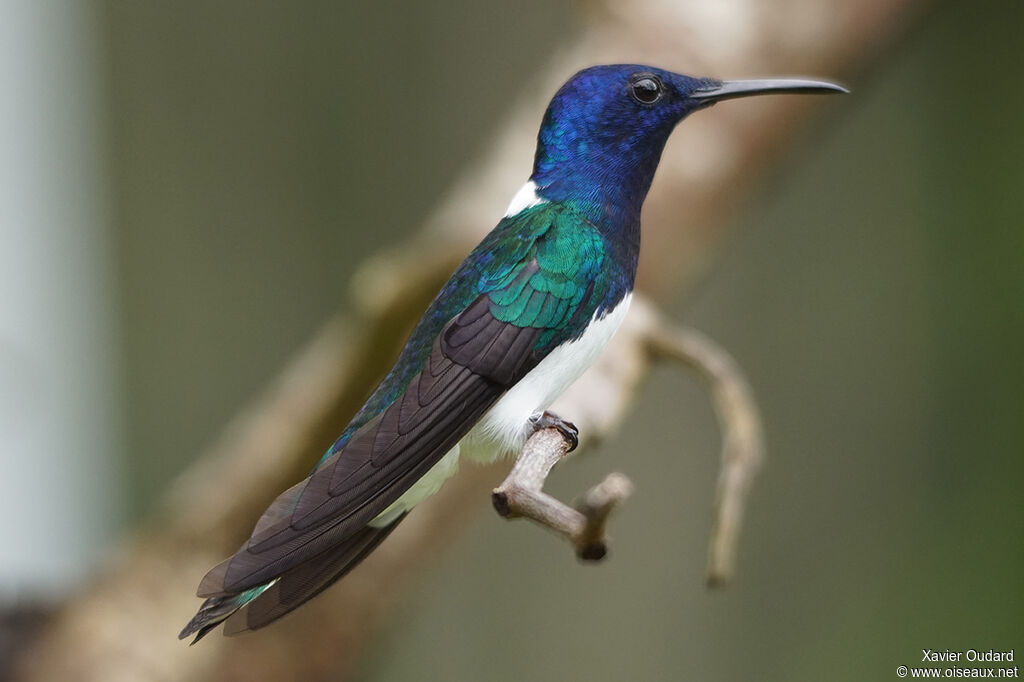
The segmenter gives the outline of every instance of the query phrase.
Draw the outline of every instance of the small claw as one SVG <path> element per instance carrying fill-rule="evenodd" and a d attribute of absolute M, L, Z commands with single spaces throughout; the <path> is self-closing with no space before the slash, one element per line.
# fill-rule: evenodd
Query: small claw
<path fill-rule="evenodd" d="M 575 450 L 579 443 L 579 430 L 573 423 L 563 419 L 548 410 L 538 415 L 534 415 L 531 420 L 534 432 L 546 428 L 556 428 L 570 444 L 567 453 Z"/>

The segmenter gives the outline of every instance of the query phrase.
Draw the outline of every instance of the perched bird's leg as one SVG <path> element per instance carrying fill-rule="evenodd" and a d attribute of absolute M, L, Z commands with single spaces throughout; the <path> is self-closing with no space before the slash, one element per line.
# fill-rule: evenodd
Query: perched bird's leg
<path fill-rule="evenodd" d="M 552 420 L 549 425 L 539 427 L 528 439 L 513 468 L 503 483 L 492 491 L 492 501 L 497 512 L 507 519 L 525 517 L 560 534 L 573 544 L 579 559 L 593 561 L 603 559 L 607 552 L 606 521 L 611 511 L 632 493 L 632 484 L 623 474 L 611 473 L 602 482 L 585 493 L 573 508 L 543 492 L 543 485 L 552 467 L 574 448 L 578 441 L 578 432 L 572 424 L 546 413 L 539 420 Z"/>
<path fill-rule="evenodd" d="M 579 431 L 575 424 L 563 419 L 557 415 L 549 411 L 545 411 L 532 416 L 530 420 L 531 426 L 534 432 L 538 431 L 545 428 L 552 428 L 557 429 L 570 444 L 566 453 L 572 452 L 578 447 L 579 441 Z"/>

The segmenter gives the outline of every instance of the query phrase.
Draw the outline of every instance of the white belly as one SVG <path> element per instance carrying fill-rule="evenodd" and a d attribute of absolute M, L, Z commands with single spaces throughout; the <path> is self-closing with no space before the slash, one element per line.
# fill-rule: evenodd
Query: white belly
<path fill-rule="evenodd" d="M 599 319 L 594 319 L 580 338 L 556 347 L 537 366 L 505 393 L 466 436 L 404 494 L 371 522 L 374 527 L 386 525 L 437 491 L 445 481 L 457 471 L 459 456 L 486 462 L 519 450 L 530 433 L 530 418 L 546 409 L 595 361 L 624 320 L 631 301 L 631 294 L 627 294 L 617 306 Z M 573 415 L 561 415 L 570 420 Z"/>
<path fill-rule="evenodd" d="M 522 379 L 506 392 L 465 438 L 463 456 L 486 461 L 519 449 L 529 435 L 529 421 L 532 416 L 545 410 L 596 360 L 620 326 L 629 308 L 632 294 L 627 294 L 617 306 L 599 319 L 594 319 L 581 337 L 574 341 L 558 346 Z M 572 415 L 562 415 L 571 421 Z"/>

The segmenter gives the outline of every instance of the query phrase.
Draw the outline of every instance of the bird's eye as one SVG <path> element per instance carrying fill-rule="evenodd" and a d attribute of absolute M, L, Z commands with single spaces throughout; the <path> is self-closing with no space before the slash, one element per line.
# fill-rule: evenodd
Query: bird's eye
<path fill-rule="evenodd" d="M 660 80 L 654 74 L 638 74 L 631 79 L 630 88 L 633 98 L 637 101 L 643 104 L 653 104 L 661 98 L 664 92 L 664 88 Z"/>

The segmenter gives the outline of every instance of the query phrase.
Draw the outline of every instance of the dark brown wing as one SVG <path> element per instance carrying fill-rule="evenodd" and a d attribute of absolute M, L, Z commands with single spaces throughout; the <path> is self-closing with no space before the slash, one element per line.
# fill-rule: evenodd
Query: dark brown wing
<path fill-rule="evenodd" d="M 543 329 L 519 326 L 498 320 L 490 312 L 489 298 L 484 294 L 443 328 L 422 370 L 414 376 L 403 394 L 379 415 L 355 431 L 344 447 L 319 466 L 310 477 L 281 494 L 262 516 L 248 542 L 239 552 L 210 571 L 199 586 L 198 595 L 205 597 L 232 595 L 265 583 L 313 557 L 329 551 L 337 551 L 420 478 L 463 437 L 504 392 L 542 359 L 534 349 Z"/>

